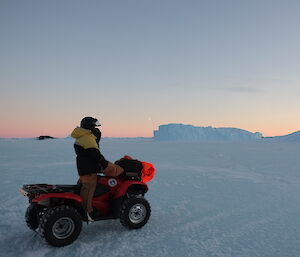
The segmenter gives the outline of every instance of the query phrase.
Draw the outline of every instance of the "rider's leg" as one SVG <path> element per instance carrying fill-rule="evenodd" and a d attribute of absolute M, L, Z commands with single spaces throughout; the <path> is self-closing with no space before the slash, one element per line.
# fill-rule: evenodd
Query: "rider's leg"
<path fill-rule="evenodd" d="M 89 213 L 93 211 L 92 202 L 93 196 L 96 188 L 97 178 L 97 174 L 87 174 L 89 175 L 80 176 L 80 180 L 82 184 L 82 189 L 81 187 L 80 195 L 83 201 L 82 205 L 85 210 Z"/>
<path fill-rule="evenodd" d="M 110 162 L 109 162 L 107 167 L 103 170 L 103 173 L 107 176 L 116 177 L 120 175 L 124 170 L 118 165 L 114 164 Z"/>

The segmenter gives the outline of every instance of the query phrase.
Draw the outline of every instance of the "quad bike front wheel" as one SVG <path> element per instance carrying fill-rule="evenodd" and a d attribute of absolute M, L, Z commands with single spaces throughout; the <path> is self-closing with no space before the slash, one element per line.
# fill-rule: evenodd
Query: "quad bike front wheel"
<path fill-rule="evenodd" d="M 123 226 L 130 229 L 138 229 L 144 226 L 148 221 L 150 217 L 151 211 L 150 205 L 146 199 L 142 197 L 132 197 L 130 198 L 125 200 L 122 205 L 120 211 L 120 221 Z"/>
<path fill-rule="evenodd" d="M 76 209 L 70 206 L 62 205 L 64 206 L 60 206 L 54 207 L 48 210 L 44 215 L 40 222 L 39 227 L 39 231 L 41 235 L 45 240 L 50 245 L 59 247 L 68 245 L 75 241 L 79 235 L 81 231 L 82 227 L 82 216 L 78 213 Z"/>

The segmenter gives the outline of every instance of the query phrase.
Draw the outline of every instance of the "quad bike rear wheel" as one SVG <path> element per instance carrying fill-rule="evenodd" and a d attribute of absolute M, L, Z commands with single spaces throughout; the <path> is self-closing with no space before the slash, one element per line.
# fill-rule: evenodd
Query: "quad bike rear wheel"
<path fill-rule="evenodd" d="M 27 225 L 30 229 L 35 230 L 39 227 L 39 223 L 41 219 L 45 213 L 47 209 L 47 208 L 44 207 L 34 203 L 31 203 L 27 208 L 25 215 L 25 221 Z"/>
<path fill-rule="evenodd" d="M 53 246 L 59 247 L 68 245 L 75 241 L 79 235 L 81 231 L 82 227 L 82 216 L 78 213 L 76 209 L 70 206 L 62 205 L 64 206 L 60 206 L 54 207 L 48 210 L 44 215 L 40 222 L 39 228 L 39 232 L 46 242 Z"/>
<path fill-rule="evenodd" d="M 122 205 L 120 211 L 120 221 L 123 226 L 129 229 L 138 229 L 144 226 L 148 221 L 150 217 L 151 211 L 150 205 L 146 199 L 142 197 L 132 197 L 130 198 L 125 200 Z"/>
<path fill-rule="evenodd" d="M 39 221 L 38 212 L 36 205 L 31 203 L 27 208 L 25 215 L 25 220 L 27 225 L 30 229 L 35 230 L 37 229 L 39 225 Z"/>

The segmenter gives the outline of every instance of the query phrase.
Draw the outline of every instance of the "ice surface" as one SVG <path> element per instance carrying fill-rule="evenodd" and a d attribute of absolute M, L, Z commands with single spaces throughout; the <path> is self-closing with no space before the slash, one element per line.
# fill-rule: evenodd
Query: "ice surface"
<path fill-rule="evenodd" d="M 245 141 L 261 139 L 262 134 L 258 132 L 254 133 L 244 130 L 236 128 L 224 128 L 202 127 L 196 127 L 191 125 L 177 124 L 167 124 L 165 125 L 160 125 L 158 130 L 154 131 L 154 139 L 161 141 L 203 141 Z"/>
<path fill-rule="evenodd" d="M 54 248 L 43 243 L 37 233 L 29 230 L 24 221 L 24 213 L 28 204 L 27 199 L 19 194 L 18 189 L 22 184 L 35 183 L 74 184 L 77 179 L 73 149 L 73 139 L 63 139 L 45 141 L 31 140 L 5 140 L 0 140 L 0 169 L 2 177 L 0 184 L 0 255 L 11 257 L 35 257 L 39 256 L 54 257 L 181 257 L 300 257 L 300 144 L 264 142 L 208 142 L 196 143 L 147 141 L 143 140 L 104 140 L 102 144 L 103 152 L 108 159 L 115 160 L 126 154 L 154 163 L 157 169 L 157 175 L 149 184 L 149 191 L 146 196 L 152 206 L 152 215 L 147 225 L 140 230 L 129 231 L 122 227 L 118 220 L 98 222 L 90 225 L 85 224 L 79 238 L 73 244 L 63 248 Z"/>

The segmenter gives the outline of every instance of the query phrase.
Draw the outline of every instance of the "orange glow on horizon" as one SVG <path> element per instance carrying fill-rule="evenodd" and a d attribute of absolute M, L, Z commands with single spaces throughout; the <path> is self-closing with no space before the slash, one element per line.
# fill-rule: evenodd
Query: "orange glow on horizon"
<path fill-rule="evenodd" d="M 0 138 L 33 138 L 38 137 L 42 135 L 45 135 L 60 138 L 64 138 L 70 136 L 73 129 L 43 129 L 22 129 L 16 128 L 11 130 L 5 129 L 7 130 L 0 130 Z M 120 128 L 105 128 L 101 128 L 102 133 L 102 137 L 153 137 L 153 130 L 159 129 L 158 127 L 153 129 L 145 128 L 138 128 L 123 130 L 118 129 Z M 262 133 L 264 137 L 270 137 L 287 135 L 292 133 L 298 131 L 297 129 L 293 130 L 289 129 L 274 129 L 266 131 L 249 129 L 245 129 L 254 132 L 258 132 Z M 246 128 L 241 128 L 244 129 Z"/>
<path fill-rule="evenodd" d="M 0 129 L 0 138 L 34 138 L 38 137 L 42 135 L 55 137 L 60 138 L 62 138 L 69 137 L 73 129 L 30 129 L 32 130 L 28 129 L 21 130 L 16 128 L 17 129 L 8 130 L 4 130 Z M 102 133 L 102 137 L 153 137 L 153 130 L 149 129 L 140 129 L 142 130 L 137 129 L 131 130 L 121 131 L 118 129 L 100 129 Z"/>

